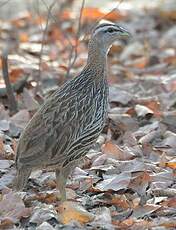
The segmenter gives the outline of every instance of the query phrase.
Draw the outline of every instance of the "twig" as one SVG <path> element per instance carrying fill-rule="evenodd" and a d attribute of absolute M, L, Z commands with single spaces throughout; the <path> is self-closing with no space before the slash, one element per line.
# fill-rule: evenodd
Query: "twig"
<path fill-rule="evenodd" d="M 43 35 L 41 44 L 41 48 L 39 58 L 39 62 L 38 66 L 39 64 L 38 75 L 37 84 L 35 90 L 35 94 L 39 91 L 41 80 L 41 73 L 42 57 L 44 49 L 44 45 L 46 34 L 48 29 L 49 21 L 51 14 L 51 12 L 53 8 L 57 1 L 58 0 L 54 0 L 50 6 L 46 8 L 48 9 L 47 17 L 45 27 L 43 31 Z M 45 6 L 47 5 L 45 1 L 43 0 L 42 1 Z"/>
<path fill-rule="evenodd" d="M 69 77 L 70 71 L 73 66 L 74 65 L 77 58 L 78 50 L 78 42 L 80 37 L 81 27 L 81 23 L 83 12 L 83 11 L 85 4 L 85 0 L 82 0 L 82 2 L 80 12 L 78 23 L 78 27 L 75 39 L 76 43 L 74 47 L 72 44 L 72 46 L 69 59 L 69 63 L 66 75 L 67 79 Z M 74 59 L 73 57 L 74 54 Z"/>
<path fill-rule="evenodd" d="M 65 33 L 64 32 L 62 29 L 62 27 L 60 25 L 61 21 L 60 23 L 60 19 L 57 18 L 51 14 L 51 18 L 52 18 L 54 23 L 57 25 L 58 25 L 58 26 L 62 31 L 63 35 L 67 40 L 70 46 L 70 47 L 74 48 L 70 39 L 68 35 Z M 62 11 L 65 5 L 65 3 L 61 5 L 59 11 L 61 15 L 61 9 Z M 46 3 L 46 7 L 49 11 L 49 8 L 47 4 Z"/>
<path fill-rule="evenodd" d="M 76 42 L 75 46 L 72 45 L 71 51 L 70 53 L 68 69 L 66 75 L 66 77 L 69 77 L 70 71 L 71 69 L 74 65 L 77 58 L 77 54 L 78 50 L 77 51 L 78 45 L 78 43 L 80 35 L 81 27 L 81 23 L 83 12 L 83 11 L 85 4 L 85 0 L 83 0 L 82 3 L 80 11 L 80 14 L 78 24 L 78 28 L 76 36 Z M 124 0 L 120 0 L 116 6 L 117 7 L 115 7 L 109 12 L 105 15 L 97 20 L 93 25 L 88 32 L 90 33 L 90 32 L 99 22 L 101 20 L 106 17 L 113 12 L 113 11 L 118 10 L 118 9 L 120 5 L 123 1 Z M 86 33 L 83 39 L 84 40 L 87 35 Z M 74 59 L 73 57 L 74 54 Z"/>
<path fill-rule="evenodd" d="M 10 114 L 12 115 L 19 111 L 18 110 L 17 102 L 15 98 L 13 90 L 9 79 L 8 64 L 8 55 L 4 52 L 2 55 L 1 59 L 2 61 L 2 73 L 6 87 L 8 99 L 9 101 L 9 106 Z"/>
<path fill-rule="evenodd" d="M 25 87 L 27 81 L 28 75 L 26 78 L 26 76 L 20 79 L 16 82 L 13 84 L 11 84 L 11 86 L 14 92 L 20 93 L 22 92 L 24 87 Z M 2 88 L 0 88 L 0 97 L 7 97 L 8 94 L 7 91 L 6 87 Z"/>
<path fill-rule="evenodd" d="M 9 0 L 7 0 L 1 3 L 0 4 L 0 8 L 4 6 L 5 5 L 11 1 Z"/>
<path fill-rule="evenodd" d="M 113 11 L 118 10 L 119 12 L 119 7 L 122 3 L 124 0 L 120 0 L 115 7 L 106 14 L 96 20 L 95 22 L 89 29 L 85 35 L 83 39 L 83 40 L 87 37 L 88 33 L 89 35 L 90 33 L 93 29 L 94 28 L 96 27 L 101 20 L 105 18 L 113 12 Z"/>

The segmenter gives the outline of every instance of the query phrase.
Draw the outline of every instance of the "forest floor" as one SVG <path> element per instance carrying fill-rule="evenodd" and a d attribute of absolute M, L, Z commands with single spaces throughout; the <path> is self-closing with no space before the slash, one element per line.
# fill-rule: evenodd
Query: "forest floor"
<path fill-rule="evenodd" d="M 176 165 L 176 35 L 176 4 L 175 0 L 155 1 L 159 4 L 144 6 L 134 6 L 132 1 L 122 2 L 119 6 L 114 3 L 114 7 L 119 7 L 108 14 L 103 7 L 87 6 L 82 10 L 81 27 L 78 33 L 79 12 L 72 12 L 73 1 L 66 0 L 60 9 L 52 11 L 56 6 L 44 5 L 49 13 L 42 14 L 35 9 L 32 13 L 28 10 L 22 11 L 11 19 L 0 19 L 0 46 L 1 54 L 8 53 L 9 78 L 14 91 L 17 107 L 10 101 L 5 87 L 4 74 L 0 74 L 0 229 L 49 229 L 100 229 L 105 230 L 122 229 L 142 230 L 148 229 L 155 230 L 176 229 L 176 185 L 175 181 Z M 33 172 L 24 192 L 17 193 L 11 188 L 15 175 L 15 154 L 20 134 L 47 95 L 65 82 L 79 73 L 86 62 L 88 34 L 99 19 L 105 19 L 122 25 L 130 31 L 133 36 L 127 44 L 122 41 L 115 42 L 109 53 L 108 60 L 109 106 L 108 117 L 105 128 L 95 144 L 87 155 L 82 165 L 74 170 L 67 183 L 67 191 L 68 201 L 61 203 L 57 196 L 54 172 L 43 170 Z M 76 59 L 74 63 L 69 61 L 74 58 L 76 49 Z M 0 62 L 0 69 L 4 66 Z"/>

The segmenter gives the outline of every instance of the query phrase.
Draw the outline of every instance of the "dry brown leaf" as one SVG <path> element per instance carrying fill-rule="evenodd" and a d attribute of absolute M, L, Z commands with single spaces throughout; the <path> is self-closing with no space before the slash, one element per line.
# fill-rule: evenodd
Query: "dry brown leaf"
<path fill-rule="evenodd" d="M 170 131 L 166 131 L 163 136 L 163 140 L 161 144 L 160 143 L 161 147 L 165 147 L 176 148 L 176 133 Z"/>
<path fill-rule="evenodd" d="M 58 16 L 60 20 L 61 19 L 63 20 L 66 21 L 64 20 L 68 20 L 72 19 L 72 14 L 69 10 L 65 10 L 61 13 L 62 14 Z"/>
<path fill-rule="evenodd" d="M 8 219 L 1 220 L 0 223 L 0 229 L 13 229 L 13 225 L 14 225 L 13 221 L 7 218 Z"/>
<path fill-rule="evenodd" d="M 125 12 L 122 12 L 118 10 L 114 10 L 108 13 L 105 12 L 98 8 L 91 7 L 87 7 L 83 9 L 83 14 L 82 12 L 83 18 L 83 20 L 97 21 L 95 20 L 100 19 L 102 18 L 107 20 L 114 21 L 120 20 L 128 16 L 127 15 Z"/>
<path fill-rule="evenodd" d="M 114 144 L 110 141 L 107 141 L 102 147 L 102 151 L 103 153 L 108 155 L 109 156 L 118 160 L 128 160 L 133 158 L 135 156 L 129 152 L 125 151 L 122 150 L 119 146 Z"/>
<path fill-rule="evenodd" d="M 135 67 L 140 69 L 144 69 L 148 64 L 149 61 L 147 57 L 139 57 L 141 58 L 137 58 L 134 60 L 127 61 L 125 64 L 130 67 Z"/>
<path fill-rule="evenodd" d="M 17 223 L 22 217 L 27 217 L 31 214 L 31 210 L 30 208 L 26 208 L 22 200 L 18 194 L 11 191 L 6 194 L 4 194 L 1 201 L 0 202 L 0 211 L 1 209 L 0 221 L 9 220 L 13 223 Z"/>
<path fill-rule="evenodd" d="M 15 83 L 24 73 L 24 70 L 20 68 L 15 68 L 11 70 L 10 73 L 10 81 L 11 83 Z"/>
<path fill-rule="evenodd" d="M 24 109 L 22 110 L 21 110 L 10 118 L 11 122 L 15 124 L 17 126 L 21 128 L 24 128 L 30 119 L 30 116 L 28 111 Z"/>
<path fill-rule="evenodd" d="M 138 206 L 135 208 L 134 208 L 133 212 L 132 217 L 138 218 L 143 217 L 146 215 L 148 215 L 154 212 L 160 208 L 162 206 L 158 205 L 151 204 L 147 204 L 143 206 Z"/>
<path fill-rule="evenodd" d="M 45 16 L 38 15 L 37 14 L 33 20 L 34 23 L 38 25 L 46 24 L 46 18 L 43 17 Z"/>
<path fill-rule="evenodd" d="M 38 109 L 39 105 L 37 101 L 32 97 L 29 91 L 25 88 L 23 90 L 23 100 L 27 110 L 30 111 L 36 111 Z"/>
<path fill-rule="evenodd" d="M 95 188 L 100 190 L 101 191 L 105 191 L 112 190 L 117 191 L 123 189 L 127 189 L 128 186 L 130 182 L 131 177 L 131 173 L 127 172 L 124 172 L 118 175 L 106 175 L 104 176 L 104 180 L 98 183 Z"/>
<path fill-rule="evenodd" d="M 89 20 L 93 21 L 91 20 L 96 20 L 103 17 L 105 14 L 106 13 L 103 13 L 100 9 L 91 7 L 87 7 L 83 9 L 82 14 L 83 20 Z"/>
<path fill-rule="evenodd" d="M 111 21 L 116 22 L 119 20 L 122 20 L 127 17 L 127 14 L 124 12 L 118 10 L 114 10 L 112 11 L 106 15 L 105 15 L 104 19 Z"/>
<path fill-rule="evenodd" d="M 163 223 L 159 225 L 165 227 L 168 229 L 176 229 L 176 221 L 174 220 L 170 220 L 166 221 Z"/>
<path fill-rule="evenodd" d="M 91 224 L 92 228 L 90 229 L 101 229 L 103 225 L 104 230 L 105 229 L 114 229 L 112 223 L 112 217 L 110 209 L 107 207 L 100 207 L 102 208 L 98 208 L 98 210 L 96 210 L 95 218 L 93 222 Z"/>
<path fill-rule="evenodd" d="M 32 15 L 29 11 L 26 11 L 19 13 L 17 17 L 11 20 L 11 23 L 15 26 L 19 28 L 22 27 L 24 27 L 26 23 L 27 24 L 30 20 L 31 22 L 32 16 Z"/>
<path fill-rule="evenodd" d="M 125 161 L 120 162 L 120 166 L 118 163 L 118 167 L 120 171 L 124 172 L 124 171 L 128 172 L 132 172 L 143 171 L 145 166 L 144 163 L 145 162 L 143 162 L 137 158 L 136 159 Z"/>
<path fill-rule="evenodd" d="M 176 169 L 176 162 L 169 161 L 171 162 L 167 162 L 165 163 L 166 167 L 173 168 L 171 169 Z"/>
<path fill-rule="evenodd" d="M 148 116 L 146 117 L 151 118 L 153 114 L 153 111 L 145 106 L 137 104 L 135 107 L 135 110 L 137 114 L 137 116 L 142 117 Z"/>
<path fill-rule="evenodd" d="M 176 197 L 172 197 L 174 198 L 169 198 L 161 203 L 162 207 L 163 206 L 173 207 L 176 208 Z M 175 190 L 175 194 L 176 196 L 176 192 Z"/>
<path fill-rule="evenodd" d="M 152 194 L 155 196 L 161 196 L 172 197 L 176 197 L 176 189 L 172 188 L 174 189 L 170 188 L 167 188 L 167 190 L 160 188 L 154 188 L 156 189 L 152 189 Z"/>
<path fill-rule="evenodd" d="M 77 203 L 69 201 L 65 201 L 60 205 L 59 206 L 57 209 L 59 213 L 59 217 L 60 221 L 64 224 L 68 224 L 75 221 L 80 223 L 83 224 L 90 222 L 94 219 L 94 215 L 85 210 L 84 208 Z"/>
<path fill-rule="evenodd" d="M 128 209 L 129 208 L 129 204 L 127 198 L 123 195 L 114 195 L 110 201 L 110 205 L 111 204 L 115 205 L 123 209 Z"/>
<path fill-rule="evenodd" d="M 139 139 L 138 143 L 143 145 L 145 148 L 145 145 L 153 141 L 153 139 L 159 136 L 161 132 L 159 130 L 156 130 L 152 131 L 147 134 L 143 136 Z"/>
<path fill-rule="evenodd" d="M 29 37 L 27 33 L 23 32 L 22 31 L 19 35 L 19 38 L 20 42 L 28 42 L 29 41 Z"/>
<path fill-rule="evenodd" d="M 128 229 L 129 228 L 130 229 L 134 223 L 134 219 L 130 218 L 126 219 L 120 223 L 118 222 L 113 222 L 115 221 L 111 222 L 115 225 L 117 225 L 118 229 L 120 228 L 121 229 Z"/>
<path fill-rule="evenodd" d="M 148 186 L 150 180 L 150 176 L 148 172 L 144 171 L 145 172 L 139 172 L 138 175 L 131 179 L 129 186 L 129 188 L 131 188 L 135 191 L 142 196 L 143 195 L 146 193 L 146 190 Z"/>
<path fill-rule="evenodd" d="M 156 100 L 151 100 L 153 99 L 146 101 L 143 102 L 143 106 L 144 105 L 149 108 L 149 109 L 153 111 L 153 112 L 156 117 L 160 117 L 161 115 L 161 113 L 160 102 Z"/>

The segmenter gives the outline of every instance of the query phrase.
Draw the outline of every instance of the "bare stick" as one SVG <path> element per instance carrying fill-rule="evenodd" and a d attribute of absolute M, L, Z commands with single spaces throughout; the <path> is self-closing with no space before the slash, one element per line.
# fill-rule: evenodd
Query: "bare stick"
<path fill-rule="evenodd" d="M 81 29 L 81 23 L 83 12 L 83 11 L 85 4 L 85 0 L 83 0 L 82 3 L 80 11 L 80 14 L 78 24 L 78 28 L 76 36 L 76 42 L 75 46 L 72 45 L 69 59 L 69 63 L 67 72 L 66 77 L 69 77 L 70 71 L 72 67 L 73 67 L 75 62 L 77 58 L 78 48 L 78 43 L 80 35 Z M 105 15 L 97 20 L 91 28 L 90 30 L 92 30 L 99 22 L 101 20 L 113 12 L 113 11 L 118 10 L 118 9 L 120 5 L 123 1 L 124 0 L 120 0 L 116 6 L 117 7 L 115 7 L 109 12 Z M 84 40 L 86 36 L 86 34 L 83 39 Z M 74 58 L 73 56 L 74 54 Z M 89 32 L 90 34 L 90 31 Z"/>
<path fill-rule="evenodd" d="M 67 71 L 66 77 L 69 77 L 70 71 L 73 66 L 74 65 L 77 58 L 78 50 L 77 51 L 78 47 L 78 42 L 80 37 L 81 27 L 81 23 L 83 12 L 83 11 L 85 4 L 85 0 L 82 0 L 82 2 L 80 12 L 78 23 L 78 27 L 75 40 L 76 42 L 75 46 L 72 46 L 70 54 L 69 63 Z M 74 59 L 73 56 L 73 54 L 74 55 Z M 72 59 L 73 58 L 73 61 Z"/>
<path fill-rule="evenodd" d="M 3 2 L 0 4 L 0 7 L 2 7 L 11 1 L 9 0 L 7 0 Z"/>
<path fill-rule="evenodd" d="M 46 35 L 48 29 L 49 21 L 51 13 L 52 10 L 57 1 L 58 0 L 54 0 L 48 8 L 48 10 L 46 22 L 45 27 L 43 31 L 43 35 L 41 44 L 41 48 L 39 58 L 39 67 L 38 74 L 37 85 L 35 89 L 35 94 L 39 91 L 41 80 L 41 73 L 42 57 L 44 48 L 44 44 Z M 44 0 L 42 0 L 43 3 L 46 7 L 46 4 Z"/>
<path fill-rule="evenodd" d="M 88 33 L 89 35 L 90 33 L 93 29 L 94 28 L 96 27 L 101 20 L 105 18 L 109 15 L 116 10 L 120 11 L 119 10 L 119 6 L 123 3 L 124 0 L 120 0 L 115 7 L 106 14 L 96 20 L 94 24 L 93 22 L 93 24 L 89 29 L 85 35 L 83 39 L 83 40 L 87 37 Z"/>
<path fill-rule="evenodd" d="M 11 86 L 10 80 L 9 80 L 8 63 L 8 57 L 6 53 L 3 53 L 1 58 L 2 62 L 2 72 L 4 80 L 6 86 L 7 94 L 9 102 L 9 107 L 10 113 L 11 115 L 16 114 L 14 113 L 18 112 L 18 109 L 17 102 L 15 98 L 13 90 Z"/>
<path fill-rule="evenodd" d="M 73 50 L 74 48 L 69 37 L 65 32 L 64 34 L 64 30 L 63 32 L 62 27 L 60 25 L 61 21 L 60 23 L 60 19 L 57 18 L 57 20 L 55 16 L 51 14 L 52 15 L 50 15 L 53 20 L 53 22 L 57 25 L 59 25 L 57 26 L 61 29 L 59 30 L 62 30 L 62 31 L 64 38 L 66 38 L 70 46 L 70 48 L 71 46 Z M 61 4 L 59 11 L 61 14 L 61 9 L 62 11 L 66 3 L 62 3 L 64 4 Z M 45 4 L 46 7 L 49 12 L 49 8 L 47 4 Z"/>

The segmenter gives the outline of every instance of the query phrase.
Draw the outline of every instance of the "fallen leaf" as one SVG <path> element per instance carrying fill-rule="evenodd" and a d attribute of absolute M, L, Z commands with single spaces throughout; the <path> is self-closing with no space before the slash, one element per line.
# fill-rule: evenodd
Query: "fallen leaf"
<path fill-rule="evenodd" d="M 171 169 L 176 169 L 176 162 L 174 161 L 169 161 L 171 162 L 167 162 L 165 163 L 166 167 L 173 168 Z"/>
<path fill-rule="evenodd" d="M 22 31 L 19 35 L 19 38 L 20 42 L 28 42 L 29 41 L 29 37 L 27 33 L 23 32 Z"/>
<path fill-rule="evenodd" d="M 93 21 L 91 20 L 96 20 L 103 17 L 105 14 L 106 13 L 103 13 L 100 9 L 91 7 L 87 7 L 83 9 L 82 14 L 83 20 L 89 20 Z"/>
<path fill-rule="evenodd" d="M 94 219 L 94 215 L 85 210 L 83 207 L 76 203 L 68 201 L 66 201 L 59 205 L 57 209 L 59 213 L 59 217 L 60 221 L 64 224 L 68 224 L 72 222 L 76 221 L 82 224 L 84 224 L 90 222 Z"/>
<path fill-rule="evenodd" d="M 33 208 L 33 213 L 29 221 L 31 223 L 42 224 L 42 223 L 51 219 L 57 219 L 57 214 L 56 210 L 55 210 L 53 205 L 49 204 L 50 205 L 46 204 L 40 203 L 38 205 Z"/>
<path fill-rule="evenodd" d="M 107 141 L 102 147 L 102 151 L 103 153 L 108 155 L 109 156 L 114 158 L 118 160 L 126 160 L 131 159 L 135 156 L 133 155 L 129 152 L 126 152 L 122 150 L 119 146 L 114 144 L 110 141 Z"/>
<path fill-rule="evenodd" d="M 14 163 L 12 161 L 8 160 L 0 160 L 0 172 L 2 170 L 9 169 L 9 167 Z"/>
<path fill-rule="evenodd" d="M 146 190 L 148 186 L 150 180 L 150 176 L 148 172 L 144 171 L 145 172 L 139 172 L 138 175 L 132 178 L 129 185 L 129 189 L 130 188 L 134 189 L 132 190 L 135 191 L 140 195 L 141 195 L 141 196 L 146 194 Z"/>
<path fill-rule="evenodd" d="M 8 186 L 13 184 L 16 174 L 15 170 L 11 170 L 7 172 L 1 176 L 0 181 L 0 190 L 2 190 L 8 187 Z"/>
<path fill-rule="evenodd" d="M 0 131 L 8 131 L 9 129 L 9 121 L 5 120 L 0 120 Z"/>
<path fill-rule="evenodd" d="M 27 110 L 30 111 L 36 111 L 38 109 L 39 105 L 37 101 L 32 97 L 29 91 L 25 88 L 23 90 L 23 100 Z"/>
<path fill-rule="evenodd" d="M 125 64 L 126 66 L 130 67 L 134 67 L 140 69 L 145 69 L 143 68 L 147 67 L 149 61 L 147 57 L 139 57 L 141 58 L 137 58 L 133 60 L 126 61 Z"/>
<path fill-rule="evenodd" d="M 53 228 L 52 225 L 51 225 L 47 222 L 43 222 L 43 223 L 39 225 L 36 229 L 37 230 L 55 230 L 54 226 Z"/>
<path fill-rule="evenodd" d="M 128 92 L 121 89 L 119 88 L 121 87 L 114 86 L 110 86 L 109 93 L 109 98 L 110 102 L 116 102 L 120 103 L 124 105 L 126 105 L 133 99 L 133 95 Z"/>
<path fill-rule="evenodd" d="M 4 105 L 0 104 L 0 120 L 8 120 L 9 118 L 8 111 L 6 110 L 5 109 Z"/>
<path fill-rule="evenodd" d="M 127 17 L 127 14 L 123 11 L 117 10 L 118 9 L 111 11 L 111 12 L 106 14 L 104 18 L 105 19 L 110 21 L 117 22 L 118 20 L 122 20 Z"/>
<path fill-rule="evenodd" d="M 10 118 L 11 122 L 15 124 L 17 127 L 24 128 L 30 119 L 30 116 L 28 111 L 24 109 L 25 110 L 21 110 Z"/>
<path fill-rule="evenodd" d="M 15 68 L 11 70 L 10 73 L 10 81 L 11 83 L 15 83 L 19 78 L 22 78 L 20 77 L 24 74 L 24 70 L 20 68 Z"/>
<path fill-rule="evenodd" d="M 174 133 L 170 131 L 166 131 L 163 135 L 163 140 L 161 144 L 160 143 L 160 147 L 165 147 L 176 148 L 176 133 Z"/>
<path fill-rule="evenodd" d="M 145 106 L 141 105 L 136 104 L 138 105 L 135 106 L 135 110 L 136 112 L 138 117 L 147 117 L 149 120 L 153 115 L 153 111 Z"/>
<path fill-rule="evenodd" d="M 115 205 L 123 209 L 128 209 L 130 207 L 127 199 L 125 196 L 126 195 L 116 195 L 115 193 L 114 197 L 113 195 L 111 201 L 110 199 L 110 204 Z"/>
<path fill-rule="evenodd" d="M 117 222 L 117 223 L 113 221 L 113 224 L 116 225 L 117 225 L 117 230 L 120 226 L 120 229 L 131 229 L 131 227 L 132 227 L 134 223 L 134 219 L 130 218 L 123 220 L 121 223 Z"/>
<path fill-rule="evenodd" d="M 171 198 L 166 199 L 168 200 L 165 199 L 161 204 L 162 206 L 166 206 L 176 208 L 176 190 L 175 193 L 175 197 Z"/>
<path fill-rule="evenodd" d="M 135 208 L 134 208 L 133 212 L 132 217 L 139 218 L 144 217 L 146 215 L 148 216 L 149 215 L 157 210 L 161 207 L 160 205 L 148 204 L 147 204 L 143 206 L 138 206 Z"/>
<path fill-rule="evenodd" d="M 102 227 L 102 225 L 104 229 L 114 229 L 112 223 L 111 213 L 109 208 L 105 207 L 100 207 L 96 212 L 95 218 L 94 221 L 90 224 L 93 230 L 94 229 L 98 229 Z"/>
<path fill-rule="evenodd" d="M 128 186 L 130 182 L 131 177 L 131 173 L 124 172 L 117 175 L 106 175 L 104 176 L 104 180 L 98 183 L 95 187 L 95 188 L 100 190 L 101 191 L 105 191 L 112 190 L 117 191 L 123 189 L 127 189 Z"/>
<path fill-rule="evenodd" d="M 1 209 L 0 221 L 6 220 L 10 220 L 13 223 L 17 223 L 23 217 L 27 217 L 31 214 L 31 210 L 30 208 L 26 208 L 22 200 L 18 194 L 13 192 L 8 192 L 8 193 L 3 195 L 2 199 L 0 202 L 0 211 Z"/>
<path fill-rule="evenodd" d="M 172 197 L 176 197 L 176 189 L 172 188 L 174 189 L 170 188 L 167 188 L 167 191 L 166 189 L 158 188 L 154 188 L 156 189 L 152 189 L 152 194 L 155 196 L 161 196 Z"/>
<path fill-rule="evenodd" d="M 132 172 L 143 171 L 145 167 L 144 162 L 138 159 L 132 159 L 134 160 L 123 161 L 119 163 L 121 164 L 118 164 L 118 166 L 119 170 L 123 172 L 123 171 L 128 172 Z"/>

